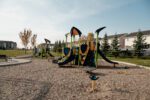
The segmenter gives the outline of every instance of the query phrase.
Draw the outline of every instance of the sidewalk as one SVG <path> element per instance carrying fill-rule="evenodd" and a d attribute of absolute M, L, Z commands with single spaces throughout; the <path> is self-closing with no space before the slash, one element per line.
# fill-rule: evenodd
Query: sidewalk
<path fill-rule="evenodd" d="M 32 58 L 34 56 L 30 55 L 23 55 L 15 57 L 17 59 L 21 59 L 28 58 Z"/>
<path fill-rule="evenodd" d="M 150 71 L 150 67 L 146 66 L 144 66 L 136 64 L 130 63 L 120 61 L 112 60 L 119 63 L 128 65 L 135 66 L 147 69 L 149 69 Z"/>
<path fill-rule="evenodd" d="M 6 62 L 0 62 L 0 66 L 9 66 L 22 64 L 29 63 L 33 61 L 30 59 L 17 59 L 13 58 L 11 59 L 10 59 Z"/>

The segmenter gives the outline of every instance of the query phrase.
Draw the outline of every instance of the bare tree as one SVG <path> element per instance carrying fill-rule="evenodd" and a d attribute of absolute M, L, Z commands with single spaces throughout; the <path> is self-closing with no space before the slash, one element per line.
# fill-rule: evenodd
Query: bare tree
<path fill-rule="evenodd" d="M 33 55 L 35 56 L 37 52 L 36 44 L 36 40 L 37 36 L 35 33 L 31 38 L 31 44 L 33 48 Z"/>
<path fill-rule="evenodd" d="M 19 33 L 19 36 L 21 40 L 23 45 L 24 45 L 25 49 L 25 55 L 26 53 L 27 47 L 30 41 L 29 40 L 32 34 L 32 31 L 30 29 L 26 30 L 28 29 L 24 29 L 24 31 Z"/>
<path fill-rule="evenodd" d="M 36 40 L 37 36 L 35 33 L 31 38 L 31 44 L 33 47 L 34 49 L 36 45 Z"/>

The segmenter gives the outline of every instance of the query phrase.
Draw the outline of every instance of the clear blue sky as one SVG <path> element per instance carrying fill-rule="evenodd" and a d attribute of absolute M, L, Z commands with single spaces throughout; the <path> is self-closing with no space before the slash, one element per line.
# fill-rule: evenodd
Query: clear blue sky
<path fill-rule="evenodd" d="M 0 3 L 0 40 L 9 40 L 17 42 L 18 46 L 21 47 L 21 42 L 19 38 L 18 33 L 24 29 L 25 28 L 30 28 L 33 32 L 33 33 L 38 35 L 37 39 L 39 43 L 44 42 L 44 38 L 50 39 L 53 43 L 55 40 L 62 39 L 60 40 L 65 39 L 65 38 L 64 34 L 70 31 L 71 27 L 75 26 L 81 30 L 85 35 L 89 32 L 93 32 L 98 28 L 104 26 L 108 27 L 103 31 L 102 31 L 101 35 L 102 37 L 106 31 L 109 36 L 109 34 L 120 33 L 128 33 L 136 31 L 138 31 L 138 29 L 145 30 L 150 30 L 150 0 L 1 0 Z"/>

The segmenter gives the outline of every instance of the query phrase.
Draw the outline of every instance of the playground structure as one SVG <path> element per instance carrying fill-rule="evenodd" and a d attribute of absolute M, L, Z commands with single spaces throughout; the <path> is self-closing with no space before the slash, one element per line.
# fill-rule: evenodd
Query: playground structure
<path fill-rule="evenodd" d="M 48 58 L 49 57 L 55 57 L 51 54 L 50 49 L 50 47 L 51 41 L 45 38 L 44 41 L 45 39 L 45 43 L 44 43 L 40 45 L 36 48 L 35 47 L 34 54 L 36 57 L 38 56 L 41 56 L 43 58 L 44 57 Z"/>
<path fill-rule="evenodd" d="M 81 31 L 75 27 L 72 27 L 71 31 L 65 35 L 66 37 L 66 44 L 63 50 L 64 55 L 60 58 L 59 58 L 57 62 L 60 67 L 66 64 L 71 62 L 72 64 L 80 66 L 80 65 L 83 66 L 97 67 L 98 63 L 98 54 L 106 61 L 109 63 L 113 64 L 114 66 L 115 68 L 117 63 L 118 62 L 114 62 L 108 59 L 100 49 L 100 44 L 98 40 L 99 34 L 101 30 L 102 32 L 102 30 L 107 27 L 104 27 L 100 28 L 95 31 L 96 36 L 96 40 L 94 37 L 94 34 L 93 33 L 89 33 L 87 37 L 82 35 Z M 71 36 L 71 41 L 69 46 L 67 40 L 67 39 L 69 35 Z M 78 41 L 75 41 L 75 36 L 79 36 L 79 37 Z"/>
<path fill-rule="evenodd" d="M 49 42 L 51 41 L 45 38 L 44 41 L 45 39 L 46 47 L 46 54 L 47 54 L 51 57 L 55 57 L 50 53 L 50 49 L 49 46 L 51 42 Z"/>

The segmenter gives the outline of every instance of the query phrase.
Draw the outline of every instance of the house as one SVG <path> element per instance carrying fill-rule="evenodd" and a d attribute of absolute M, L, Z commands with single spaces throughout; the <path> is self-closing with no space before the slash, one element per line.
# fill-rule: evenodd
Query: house
<path fill-rule="evenodd" d="M 138 32 L 132 32 L 133 33 L 129 33 L 127 36 L 126 34 L 125 43 L 125 49 L 133 49 L 133 46 L 135 39 L 136 41 L 137 35 Z M 145 43 L 144 48 L 145 49 L 146 49 L 150 48 L 150 30 L 145 30 L 147 31 L 141 31 L 143 34 L 143 38 L 145 38 L 146 45 Z"/>
<path fill-rule="evenodd" d="M 0 49 L 8 50 L 9 49 L 16 49 L 17 47 L 17 43 L 12 41 L 4 41 L 0 40 Z"/>
<path fill-rule="evenodd" d="M 124 49 L 125 47 L 125 40 L 127 33 L 123 33 L 121 34 L 117 34 L 118 38 L 119 46 L 120 49 Z M 112 42 L 115 36 L 116 35 L 108 35 L 110 36 L 106 36 L 108 37 L 108 42 L 110 46 Z M 102 43 L 104 38 L 99 38 L 101 45 Z"/>
<path fill-rule="evenodd" d="M 120 49 L 124 50 L 129 49 L 129 50 L 133 50 L 133 46 L 134 42 L 137 37 L 137 33 L 139 32 L 130 32 L 132 33 L 127 34 L 129 33 L 117 34 L 119 43 Z M 141 31 L 143 34 L 144 39 L 145 37 L 145 43 L 147 43 L 143 46 L 144 48 L 144 49 L 148 50 L 146 49 L 150 49 L 150 30 L 145 30 L 147 31 Z M 110 46 L 112 42 L 115 36 L 116 35 L 109 35 L 108 38 L 108 42 Z M 104 38 L 99 38 L 100 43 L 102 44 Z"/>
<path fill-rule="evenodd" d="M 127 33 L 117 34 L 118 37 L 119 47 L 121 50 L 128 50 L 126 49 L 130 50 L 133 50 L 133 47 L 134 41 L 137 37 L 137 35 L 138 31 L 136 32 Z M 144 39 L 145 37 L 145 41 L 146 45 L 145 43 L 144 48 L 146 51 L 147 49 L 149 53 L 150 51 L 150 30 L 145 30 L 147 31 L 141 31 L 143 34 Z M 115 36 L 116 35 L 109 35 L 108 38 L 108 42 L 110 46 L 112 42 Z M 101 45 L 103 43 L 103 39 L 105 39 L 100 37 L 99 40 L 99 41 Z M 77 46 L 78 46 L 78 41 L 74 41 L 74 45 Z M 69 45 L 67 46 L 70 46 L 70 42 L 66 43 Z M 96 38 L 95 39 L 96 41 Z"/>
<path fill-rule="evenodd" d="M 46 48 L 47 44 L 46 43 L 42 43 L 38 45 L 37 48 Z M 52 49 L 54 46 L 54 44 L 48 44 L 48 48 Z"/>

